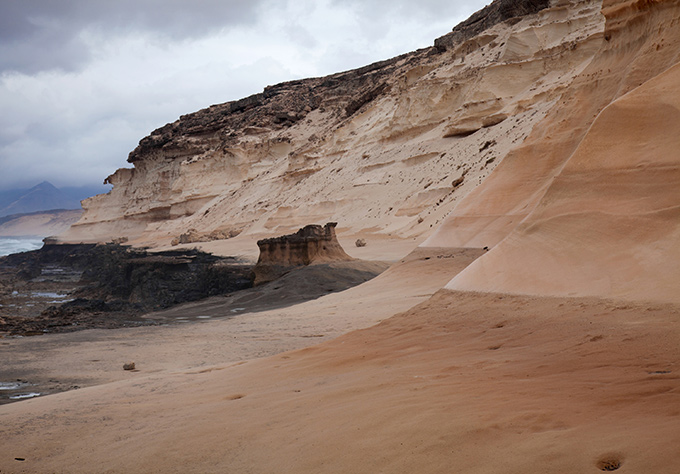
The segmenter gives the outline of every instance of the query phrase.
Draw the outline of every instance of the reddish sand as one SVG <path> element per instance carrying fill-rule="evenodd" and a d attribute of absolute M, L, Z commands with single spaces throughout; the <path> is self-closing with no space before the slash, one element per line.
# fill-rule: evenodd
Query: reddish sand
<path fill-rule="evenodd" d="M 428 75 L 427 87 L 402 96 L 412 111 L 395 117 L 412 122 L 407 127 L 388 119 L 376 133 L 370 113 L 356 115 L 360 123 L 341 129 L 333 143 L 362 164 L 363 181 L 351 183 L 348 205 L 331 188 L 349 186 L 349 175 L 331 179 L 320 171 L 307 178 L 310 203 L 304 212 L 277 204 L 247 233 L 220 243 L 203 244 L 231 255 L 238 246 L 247 256 L 256 232 L 315 216 L 344 212 L 352 223 L 343 235 L 365 232 L 366 202 L 381 200 L 374 210 L 375 231 L 399 230 L 420 238 L 453 211 L 418 251 L 374 280 L 347 291 L 288 308 L 181 327 L 102 332 L 2 342 L 0 354 L 9 366 L 41 377 L 82 378 L 87 388 L 0 406 L 0 473 L 178 472 L 289 473 L 595 473 L 605 471 L 676 474 L 680 472 L 680 298 L 679 156 L 680 4 L 677 0 L 605 0 L 601 11 L 599 2 L 558 2 L 535 17 L 497 27 L 498 45 L 478 49 L 471 62 L 493 51 L 528 55 L 524 61 L 491 67 L 469 94 L 443 93 L 439 81 L 457 81 L 454 68 L 442 76 Z M 448 95 L 470 99 L 459 108 L 469 111 L 490 98 L 512 97 L 514 118 L 462 138 L 441 136 L 454 107 L 443 99 L 434 113 L 431 98 Z M 448 186 L 457 175 L 432 176 L 428 160 L 459 166 L 473 157 L 479 165 L 465 177 L 466 193 L 441 188 L 449 197 L 436 213 L 418 219 L 431 177 Z M 447 143 L 447 153 L 423 154 L 417 141 L 398 151 L 372 153 L 375 142 L 387 147 L 386 129 L 397 142 L 423 123 L 419 114 L 436 124 L 427 137 L 430 152 Z M 391 164 L 400 172 L 421 165 L 408 176 L 424 187 L 415 197 L 404 187 L 380 188 Z M 497 140 L 502 160 L 487 178 L 481 138 Z M 370 239 L 367 248 L 347 250 L 354 257 L 391 255 L 390 242 Z M 207 219 L 229 220 L 229 199 L 208 214 Z M 249 178 L 239 191 L 254 206 L 261 207 Z M 177 228 L 154 222 L 147 235 L 171 235 Z M 93 222 L 108 216 L 116 202 L 92 214 Z M 122 364 L 133 357 L 140 372 L 123 372 Z M 385 101 L 377 101 L 376 111 L 392 110 Z M 572 29 L 572 18 L 592 26 Z M 244 220 L 252 217 L 238 205 L 234 208 Z M 457 248 L 491 246 L 490 252 Z M 515 86 L 528 84 L 526 92 L 512 93 Z M 567 41 L 562 31 L 583 35 Z M 292 193 L 290 199 L 306 201 L 305 195 Z M 396 199 L 383 189 L 398 190 Z"/>
<path fill-rule="evenodd" d="M 680 365 L 680 308 L 668 305 L 621 304 L 600 300 L 542 298 L 443 291 L 419 306 L 371 328 L 357 331 L 322 345 L 249 362 L 142 377 L 5 406 L 0 411 L 3 439 L 0 454 L 3 472 L 356 472 L 574 473 L 599 472 L 607 465 L 632 473 L 680 473 Z"/>

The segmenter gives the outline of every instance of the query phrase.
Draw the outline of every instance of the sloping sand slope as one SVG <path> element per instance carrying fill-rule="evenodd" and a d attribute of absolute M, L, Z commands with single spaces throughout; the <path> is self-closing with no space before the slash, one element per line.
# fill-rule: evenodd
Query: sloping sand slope
<path fill-rule="evenodd" d="M 149 317 L 172 319 L 179 317 L 195 323 L 183 326 L 130 328 L 121 330 L 91 330 L 37 337 L 0 340 L 0 381 L 11 381 L 21 378 L 38 385 L 33 391 L 49 390 L 55 386 L 76 386 L 84 387 L 190 367 L 195 368 L 271 355 L 316 344 L 339 336 L 354 329 L 368 327 L 426 300 L 449 280 L 451 273 L 461 271 L 483 252 L 477 250 L 419 249 L 377 277 L 364 284 L 341 293 L 336 293 L 302 304 L 263 312 L 231 311 L 234 307 L 230 298 L 218 297 L 179 306 Z M 139 373 L 123 372 L 122 364 L 135 360 Z M 216 319 L 198 324 L 206 314 Z M 295 287 L 280 291 L 296 291 Z M 6 466 L 0 461 L 0 469 Z"/>
<path fill-rule="evenodd" d="M 487 179 L 463 199 L 430 238 L 424 242 L 423 246 L 479 247 L 496 245 L 533 211 L 551 184 L 577 148 L 601 111 L 623 95 L 658 75 L 680 61 L 680 4 L 676 1 L 610 1 L 603 3 L 602 12 L 606 20 L 604 32 L 584 45 L 575 45 L 576 50 L 593 47 L 597 39 L 596 51 L 589 56 L 588 64 L 577 69 L 577 76 L 569 85 L 553 107 L 522 144 L 510 152 Z M 636 146 L 643 146 L 652 152 L 662 131 L 655 131 L 653 137 L 639 133 L 634 136 L 621 133 L 619 137 Z M 650 104 L 649 114 L 662 113 L 653 109 Z"/>
<path fill-rule="evenodd" d="M 292 204 L 306 195 L 293 193 L 248 223 L 250 227 L 230 245 L 247 246 L 249 234 L 274 230 L 321 213 L 351 217 L 345 236 L 373 231 L 421 237 L 455 206 L 453 214 L 412 256 L 363 286 L 297 306 L 191 326 L 91 334 L 96 341 L 54 336 L 49 351 L 39 352 L 39 340 L 16 340 L 0 345 L 2 358 L 39 374 L 62 374 L 104 384 L 0 407 L 0 471 L 42 473 L 116 472 L 351 473 L 595 473 L 604 471 L 677 474 L 680 470 L 680 255 L 680 161 L 680 90 L 680 1 L 605 0 L 600 17 L 599 2 L 557 2 L 538 15 L 494 27 L 500 42 L 479 36 L 446 57 L 503 63 L 501 69 L 455 65 L 430 72 L 416 68 L 405 74 L 405 82 L 338 127 L 323 149 L 338 154 L 310 156 L 308 161 L 326 164 L 306 177 L 308 197 L 320 188 L 337 198 L 325 180 L 342 187 L 352 180 L 351 203 L 312 200 L 310 206 Z M 149 222 L 148 200 L 133 201 L 147 237 L 168 236 L 188 223 L 208 231 L 227 214 L 228 200 L 210 203 L 190 216 Z M 512 117 L 466 136 L 490 116 L 481 95 L 487 80 L 498 86 Z M 260 208 L 256 172 L 237 187 L 252 213 Z M 478 80 L 470 96 L 458 94 L 458 80 L 469 74 Z M 454 190 L 470 153 L 477 160 L 464 179 L 465 194 Z M 451 183 L 448 199 L 429 195 L 438 181 Z M 120 368 L 127 357 L 135 357 L 142 371 L 130 374 Z M 352 158 L 348 170 L 325 166 L 341 155 Z M 91 214 L 93 228 L 102 225 L 106 204 Z M 484 146 L 497 138 L 500 150 L 486 158 Z M 357 199 L 383 195 L 373 209 Z M 423 200 L 385 192 L 424 192 Z M 88 363 L 104 359 L 106 370 L 98 373 Z M 391 187 L 380 181 L 394 164 Z M 360 252 L 383 251 L 373 241 Z M 357 328 L 363 328 L 315 346 L 310 345 Z M 455 172 L 433 176 L 438 165 Z M 410 189 L 394 181 L 409 176 Z M 441 80 L 452 86 L 439 96 Z M 371 121 L 390 111 L 380 126 Z M 491 251 L 455 248 L 491 246 Z M 454 143 L 442 156 L 444 140 Z M 229 242 L 204 245 L 226 249 Z M 549 75 L 559 64 L 560 78 Z M 284 149 L 277 167 L 288 159 Z"/>
<path fill-rule="evenodd" d="M 624 305 L 603 301 L 492 295 L 443 291 L 424 304 L 369 329 L 354 332 L 322 345 L 251 362 L 138 378 L 2 407 L 0 415 L 3 437 L 0 452 L 3 472 L 291 472 L 336 472 L 593 473 L 617 466 L 627 473 L 676 473 L 680 471 L 680 381 L 678 377 L 680 310 L 670 306 Z"/>
<path fill-rule="evenodd" d="M 448 285 L 451 289 L 558 295 L 589 295 L 680 302 L 680 190 L 680 65 L 677 65 L 615 101 L 600 114 L 579 147 L 552 184 L 532 214 L 504 241 Z"/>
<path fill-rule="evenodd" d="M 65 231 L 81 217 L 82 210 L 58 210 L 56 211 L 50 211 L 12 216 L 8 216 L 0 219 L 0 236 L 49 236 L 61 233 Z"/>

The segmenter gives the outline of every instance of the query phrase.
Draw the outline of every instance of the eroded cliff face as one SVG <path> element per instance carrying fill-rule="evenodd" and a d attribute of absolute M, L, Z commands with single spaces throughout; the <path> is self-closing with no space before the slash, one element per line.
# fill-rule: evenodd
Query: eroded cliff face
<path fill-rule="evenodd" d="M 680 254 L 677 244 L 680 238 L 680 62 L 680 4 L 676 1 L 606 1 L 601 9 L 606 19 L 603 44 L 597 54 L 528 139 L 508 156 L 485 184 L 467 197 L 425 244 L 432 245 L 498 245 L 450 282 L 450 289 L 547 295 L 598 296 L 629 299 L 680 302 Z"/>
<path fill-rule="evenodd" d="M 337 239 L 335 231 L 337 223 L 331 222 L 324 226 L 316 225 L 308 225 L 300 229 L 296 233 L 277 237 L 259 240 L 257 244 L 260 252 L 257 264 L 254 269 L 254 281 L 256 285 L 274 280 L 289 271 L 293 267 L 309 265 L 313 263 L 322 263 L 354 260 L 344 250 Z"/>
<path fill-rule="evenodd" d="M 111 193 L 88 200 L 83 218 L 63 237 L 68 240 L 104 240 L 125 236 L 136 242 L 163 243 L 191 230 L 197 235 L 233 235 L 240 232 L 282 234 L 312 222 L 340 221 L 339 232 L 390 233 L 405 237 L 427 236 L 424 247 L 490 247 L 491 251 L 448 284 L 450 289 L 559 295 L 590 295 L 679 301 L 678 206 L 678 81 L 676 66 L 680 61 L 680 3 L 674 0 L 562 0 L 519 2 L 504 0 L 495 2 L 435 42 L 435 46 L 346 73 L 281 84 L 252 97 L 190 114 L 150 134 L 129 157 L 135 168 L 120 170 L 108 179 L 115 185 Z"/>
<path fill-rule="evenodd" d="M 481 184 L 556 106 L 605 41 L 600 1 L 552 1 L 521 2 L 498 0 L 428 48 L 349 72 L 275 85 L 247 99 L 214 106 L 186 116 L 151 133 L 129 156 L 133 169 L 121 169 L 107 179 L 114 185 L 112 192 L 84 201 L 85 216 L 61 238 L 68 241 L 103 241 L 124 236 L 137 243 L 167 243 L 191 230 L 196 234 L 233 235 L 240 232 L 279 235 L 313 222 L 339 221 L 339 232 L 379 232 L 411 237 L 430 234 L 464 197 Z"/>

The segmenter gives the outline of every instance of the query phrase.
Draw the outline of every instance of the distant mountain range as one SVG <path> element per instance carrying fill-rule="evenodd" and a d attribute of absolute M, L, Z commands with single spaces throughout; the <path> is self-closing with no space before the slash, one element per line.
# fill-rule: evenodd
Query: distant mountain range
<path fill-rule="evenodd" d="M 15 189 L 0 191 L 0 217 L 17 214 L 22 214 L 59 209 L 81 209 L 80 201 L 95 194 L 105 192 L 101 187 L 72 187 L 59 189 L 47 181 L 45 181 L 29 189 Z"/>

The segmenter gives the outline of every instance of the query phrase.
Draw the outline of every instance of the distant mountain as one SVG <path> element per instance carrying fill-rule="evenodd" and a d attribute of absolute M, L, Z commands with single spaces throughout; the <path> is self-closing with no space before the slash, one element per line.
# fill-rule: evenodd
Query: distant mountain
<path fill-rule="evenodd" d="M 83 193 L 77 191 L 82 188 L 73 188 L 69 192 L 65 192 L 57 188 L 47 181 L 45 181 L 29 189 L 17 189 L 0 192 L 0 217 L 9 215 L 30 213 L 40 211 L 60 209 L 81 209 L 80 200 L 87 196 L 81 197 L 77 195 Z"/>

